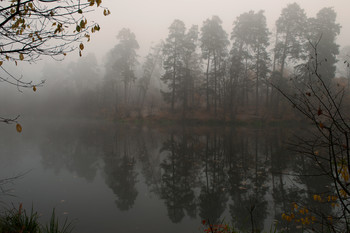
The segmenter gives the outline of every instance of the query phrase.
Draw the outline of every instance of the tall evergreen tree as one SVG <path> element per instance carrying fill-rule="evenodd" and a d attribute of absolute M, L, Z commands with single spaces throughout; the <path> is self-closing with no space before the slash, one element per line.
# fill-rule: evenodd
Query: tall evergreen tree
<path fill-rule="evenodd" d="M 175 104 L 177 97 L 177 90 L 179 87 L 180 82 L 179 82 L 181 75 L 183 64 L 181 58 L 182 53 L 183 55 L 183 45 L 185 37 L 186 28 L 184 23 L 178 19 L 173 21 L 173 22 L 169 28 L 169 33 L 164 45 L 162 53 L 163 53 L 163 67 L 165 72 L 161 79 L 163 82 L 167 84 L 169 91 L 162 91 L 163 95 L 166 102 L 170 102 L 172 111 L 174 110 Z"/>
<path fill-rule="evenodd" d="M 303 57 L 303 50 L 306 42 L 307 42 L 305 34 L 306 32 L 307 18 L 305 12 L 297 3 L 287 4 L 287 7 L 283 9 L 281 14 L 276 23 L 277 34 L 276 36 L 275 59 L 279 62 L 281 75 L 283 76 L 284 71 L 287 60 L 291 60 L 292 62 L 296 62 Z"/>
<path fill-rule="evenodd" d="M 135 68 L 137 64 L 137 57 L 136 50 L 139 49 L 139 45 L 136 39 L 135 34 L 128 29 L 124 28 L 118 32 L 117 38 L 120 42 L 108 53 L 108 61 L 106 64 L 106 75 L 105 80 L 108 86 L 114 86 L 114 92 L 118 91 L 117 90 L 117 81 L 121 82 L 123 83 L 124 97 L 124 104 L 127 104 L 128 100 L 130 85 L 134 82 L 136 78 L 135 73 Z"/>
<path fill-rule="evenodd" d="M 229 43 L 227 38 L 227 34 L 222 27 L 222 23 L 221 19 L 217 16 L 213 16 L 211 19 L 207 19 L 203 24 L 201 31 L 201 39 L 200 37 L 202 54 L 203 58 L 207 60 L 206 75 L 206 79 L 205 83 L 206 87 L 206 102 L 207 110 L 211 109 L 210 108 L 210 93 L 212 92 L 214 103 L 215 116 L 217 112 L 218 94 L 218 84 L 219 74 L 224 72 L 220 72 L 220 64 L 224 59 L 227 55 L 227 47 Z M 211 86 L 210 71 L 212 71 L 212 84 Z"/>
<path fill-rule="evenodd" d="M 270 60 L 267 51 L 267 47 L 269 44 L 269 32 L 266 25 L 266 18 L 263 13 L 263 11 L 259 11 L 258 13 L 253 14 L 252 18 L 253 22 L 252 23 L 253 27 L 250 28 L 252 36 L 251 46 L 253 55 L 253 64 L 254 62 L 253 68 L 256 78 L 255 89 L 256 104 L 255 102 L 256 110 L 256 115 L 259 105 L 259 87 L 262 79 L 266 79 L 267 74 L 269 69 L 268 68 L 268 64 Z"/>
<path fill-rule="evenodd" d="M 260 79 L 267 77 L 269 57 L 266 50 L 269 43 L 269 32 L 266 25 L 266 19 L 262 10 L 257 13 L 251 11 L 246 13 L 241 14 L 234 23 L 233 31 L 230 38 L 233 40 L 233 46 L 231 52 L 231 80 L 236 80 L 240 79 L 241 84 L 243 88 L 242 99 L 244 100 L 248 94 L 249 88 L 249 80 L 251 80 L 251 75 L 252 71 L 255 75 L 255 87 L 256 107 L 258 107 L 259 101 L 259 86 Z"/>
<path fill-rule="evenodd" d="M 142 111 L 146 99 L 146 95 L 149 90 L 149 88 L 153 86 L 153 88 L 155 88 L 151 81 L 155 78 L 153 77 L 156 76 L 159 80 L 160 74 L 159 75 L 162 64 L 161 57 L 161 51 L 164 43 L 160 43 L 155 46 L 151 48 L 149 53 L 148 54 L 145 58 L 145 60 L 142 66 L 142 72 L 143 72 L 142 76 L 138 81 L 139 92 L 138 95 L 138 101 L 140 105 L 140 111 Z"/>
<path fill-rule="evenodd" d="M 335 75 L 336 65 L 337 60 L 336 57 L 339 53 L 339 46 L 336 42 L 336 37 L 339 35 L 341 27 L 340 25 L 336 23 L 336 12 L 331 8 L 322 8 L 317 14 L 315 18 L 309 19 L 309 37 L 310 43 L 314 46 L 316 46 L 317 58 L 320 63 L 319 72 L 322 76 L 322 78 L 328 85 L 332 79 L 333 79 Z M 315 53 L 313 46 L 309 46 L 311 56 L 314 57 Z"/>
<path fill-rule="evenodd" d="M 179 92 L 181 92 L 180 99 L 182 99 L 183 107 L 183 114 L 185 115 L 187 111 L 189 100 L 190 102 L 190 95 L 193 96 L 195 89 L 194 85 L 196 73 L 199 69 L 199 58 L 196 53 L 198 36 L 199 32 L 198 31 L 198 26 L 195 25 L 191 27 L 185 35 L 183 43 L 183 52 L 182 56 L 183 66 L 183 73 L 181 81 L 182 84 Z"/>
<path fill-rule="evenodd" d="M 187 31 L 184 23 L 179 20 L 175 20 L 169 28 L 169 34 L 163 48 L 163 67 L 165 72 L 161 79 L 168 87 L 169 91 L 163 91 L 164 99 L 171 104 L 171 109 L 174 110 L 175 104 L 178 101 L 182 102 L 182 106 L 184 117 L 187 111 L 190 99 L 193 100 L 195 76 L 199 69 L 199 58 L 196 52 L 198 36 L 198 26 L 193 26 Z"/>

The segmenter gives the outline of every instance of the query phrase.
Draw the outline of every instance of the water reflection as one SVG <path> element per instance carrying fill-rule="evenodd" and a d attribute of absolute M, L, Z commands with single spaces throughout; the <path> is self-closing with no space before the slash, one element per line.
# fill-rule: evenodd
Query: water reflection
<path fill-rule="evenodd" d="M 114 194 L 116 207 L 122 211 L 129 211 L 134 208 L 141 191 L 138 187 L 144 184 L 151 195 L 164 202 L 169 220 L 174 223 L 182 223 L 186 217 L 194 219 L 197 225 L 201 219 L 208 219 L 212 222 L 220 222 L 224 217 L 226 221 L 234 221 L 236 227 L 242 230 L 270 229 L 275 220 L 281 221 L 279 227 L 286 225 L 281 218 L 281 214 L 290 210 L 291 203 L 296 201 L 305 205 L 314 206 L 327 214 L 331 212 L 331 207 L 317 206 L 312 199 L 312 193 L 323 191 L 331 185 L 331 181 L 318 176 L 308 176 L 319 172 L 314 169 L 313 162 L 286 149 L 286 140 L 292 136 L 292 129 L 270 128 L 256 129 L 234 128 L 205 128 L 183 127 L 159 130 L 125 125 L 114 127 L 95 124 L 81 124 L 74 127 L 68 125 L 48 129 L 45 141 L 40 145 L 43 166 L 47 169 L 52 169 L 58 173 L 64 169 L 92 183 L 97 173 L 101 173 L 105 183 Z M 291 176 L 291 174 L 304 174 L 300 176 Z"/>

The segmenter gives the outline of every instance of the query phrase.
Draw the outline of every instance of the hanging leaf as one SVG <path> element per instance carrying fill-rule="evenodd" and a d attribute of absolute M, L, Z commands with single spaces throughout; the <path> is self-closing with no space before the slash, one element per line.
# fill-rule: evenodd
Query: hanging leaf
<path fill-rule="evenodd" d="M 0 66 L 2 66 L 3 62 L 4 61 L 0 61 Z"/>
<path fill-rule="evenodd" d="M 36 92 L 36 88 L 37 87 L 33 86 L 33 91 Z"/>
<path fill-rule="evenodd" d="M 83 12 L 80 8 L 78 11 L 79 14 L 82 14 Z"/>
<path fill-rule="evenodd" d="M 17 132 L 21 133 L 22 131 L 22 126 L 18 123 L 17 122 L 16 127 Z"/>
<path fill-rule="evenodd" d="M 80 50 L 83 50 L 84 48 L 84 46 L 82 42 L 79 46 Z"/>
<path fill-rule="evenodd" d="M 79 25 L 76 26 L 76 31 L 79 32 L 80 32 L 81 29 Z"/>
<path fill-rule="evenodd" d="M 23 54 L 19 54 L 19 56 L 20 60 L 24 60 L 24 55 Z"/>
<path fill-rule="evenodd" d="M 82 29 L 85 28 L 85 24 L 86 25 L 84 20 L 81 20 L 80 25 L 81 30 Z"/>

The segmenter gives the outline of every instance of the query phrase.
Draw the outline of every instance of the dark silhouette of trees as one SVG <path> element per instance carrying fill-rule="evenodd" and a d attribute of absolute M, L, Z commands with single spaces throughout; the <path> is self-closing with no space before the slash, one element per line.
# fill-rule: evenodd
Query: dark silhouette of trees
<path fill-rule="evenodd" d="M 155 47 L 151 48 L 151 50 L 146 57 L 142 67 L 143 74 L 142 74 L 141 78 L 138 79 L 138 85 L 139 91 L 138 98 L 140 113 L 138 114 L 142 115 L 142 110 L 143 112 L 144 105 L 147 99 L 146 98 L 150 88 L 154 87 L 155 83 L 152 83 L 152 78 L 157 79 L 159 79 L 161 66 L 162 66 L 162 57 L 161 52 L 163 44 L 159 42 Z M 151 102 L 153 101 L 151 100 L 147 100 Z"/>
<path fill-rule="evenodd" d="M 318 175 L 322 175 L 324 180 L 331 179 L 333 190 L 328 193 L 329 196 L 336 196 L 337 203 L 340 205 L 339 211 L 335 211 L 330 217 L 336 221 L 331 221 L 322 214 L 318 222 L 322 221 L 322 224 L 328 224 L 336 232 L 349 231 L 348 217 L 350 213 L 349 207 L 349 201 L 350 191 L 348 186 L 350 166 L 349 155 L 349 130 L 350 130 L 348 114 L 343 105 L 345 87 L 331 83 L 327 72 L 323 77 L 321 66 L 326 63 L 323 56 L 319 57 L 318 46 L 321 41 L 320 39 L 314 44 L 310 42 L 310 47 L 314 50 L 307 65 L 308 75 L 308 79 L 303 83 L 304 87 L 302 89 L 297 86 L 294 89 L 296 93 L 291 94 L 278 87 L 276 87 L 283 95 L 312 125 L 308 131 L 308 135 L 299 137 L 299 140 L 294 145 L 294 150 L 311 159 L 312 159 L 319 171 Z M 312 193 L 320 202 L 327 197 L 324 193 Z M 325 12 L 332 12 L 328 8 Z M 329 198 L 327 203 L 331 205 Z"/>
<path fill-rule="evenodd" d="M 184 23 L 179 20 L 175 20 L 169 28 L 169 34 L 163 47 L 163 67 L 165 71 L 161 79 L 167 86 L 168 90 L 162 91 L 165 101 L 171 105 L 171 110 L 174 111 L 176 102 L 182 102 L 183 115 L 184 117 L 188 109 L 189 103 L 194 103 L 195 87 L 195 81 L 198 74 L 199 66 L 198 54 L 196 53 L 198 36 L 198 26 L 193 26 L 187 30 Z"/>
<path fill-rule="evenodd" d="M 291 4 L 288 4 L 286 8 L 282 9 L 282 13 L 276 22 L 277 35 L 276 36 L 277 41 L 274 50 L 275 59 L 280 65 L 280 72 L 283 78 L 286 63 L 288 59 L 289 60 L 295 63 L 302 58 L 304 52 L 304 48 L 306 41 L 306 32 L 307 18 L 305 13 L 296 2 Z"/>
<path fill-rule="evenodd" d="M 205 20 L 201 29 L 201 34 L 200 39 L 201 43 L 202 57 L 207 60 L 205 76 L 206 104 L 207 111 L 211 110 L 210 109 L 210 97 L 214 103 L 214 112 L 216 116 L 217 114 L 218 105 L 219 99 L 219 89 L 220 79 L 222 79 L 224 74 L 223 70 L 225 67 L 223 63 L 227 55 L 227 47 L 229 43 L 227 38 L 227 34 L 222 27 L 222 23 L 221 19 L 217 16 L 212 16 L 212 18 Z"/>
<path fill-rule="evenodd" d="M 336 44 L 336 37 L 339 35 L 341 26 L 336 23 L 336 12 L 331 8 L 322 8 L 317 14 L 315 18 L 309 18 L 309 31 L 308 38 L 310 42 L 308 48 L 308 52 L 311 56 L 310 57 L 311 60 L 314 60 L 314 45 L 318 44 L 317 45 L 317 59 L 320 64 L 317 68 L 318 73 L 322 76 L 323 81 L 328 85 L 335 76 L 336 64 L 337 60 L 336 57 L 339 53 L 339 45 Z"/>
<path fill-rule="evenodd" d="M 118 32 L 117 38 L 119 42 L 114 48 L 110 50 L 107 56 L 107 61 L 105 64 L 105 69 L 106 69 L 104 81 L 104 94 L 103 92 L 105 106 L 109 109 L 113 109 L 115 114 L 123 115 L 124 114 L 128 115 L 129 111 L 128 107 L 131 103 L 131 90 L 132 84 L 134 84 L 136 80 L 136 76 L 135 71 L 138 64 L 137 58 L 138 58 L 136 51 L 139 47 L 139 46 L 134 33 L 130 29 L 124 28 Z"/>
<path fill-rule="evenodd" d="M 248 95 L 255 78 L 255 114 L 257 114 L 257 110 L 259 106 L 259 89 L 261 88 L 262 80 L 266 80 L 269 69 L 269 56 L 266 49 L 269 44 L 269 32 L 266 25 L 266 19 L 262 11 L 255 13 L 252 11 L 242 14 L 238 17 L 234 24 L 234 27 L 231 36 L 233 43 L 233 47 L 231 51 L 231 62 L 230 77 L 231 83 L 234 83 L 242 89 L 241 97 L 243 103 L 248 101 Z M 232 86 L 230 90 L 234 90 Z M 234 97 L 231 94 L 230 98 Z"/>
<path fill-rule="evenodd" d="M 178 140 L 172 132 L 169 139 L 163 143 L 162 151 L 167 151 L 167 158 L 161 163 L 162 177 L 160 191 L 160 197 L 164 200 L 168 210 L 168 215 L 172 222 L 176 223 L 181 221 L 185 215 L 185 210 L 190 217 L 195 217 L 196 213 L 196 205 L 194 187 L 197 177 L 196 170 L 193 166 L 195 161 L 194 162 L 193 156 L 194 156 L 190 141 L 184 132 Z"/>
<path fill-rule="evenodd" d="M 174 20 L 174 21 L 169 28 L 169 34 L 165 42 L 163 49 L 163 67 L 165 72 L 161 79 L 168 87 L 168 91 L 163 91 L 164 100 L 171 104 L 171 110 L 174 111 L 176 101 L 178 97 L 178 89 L 180 85 L 180 80 L 182 75 L 183 67 L 181 56 L 183 53 L 183 46 L 186 29 L 185 25 L 182 21 L 178 20 Z"/>

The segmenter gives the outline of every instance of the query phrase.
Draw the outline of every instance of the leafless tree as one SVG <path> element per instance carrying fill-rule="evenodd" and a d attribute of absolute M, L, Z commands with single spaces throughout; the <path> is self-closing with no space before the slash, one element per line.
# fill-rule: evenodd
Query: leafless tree
<path fill-rule="evenodd" d="M 330 220 L 329 215 L 322 219 L 329 223 L 331 231 L 343 232 L 344 231 L 349 232 L 350 198 L 350 181 L 349 177 L 350 165 L 350 123 L 348 113 L 346 110 L 345 105 L 349 97 L 345 91 L 345 87 L 334 82 L 327 82 L 319 71 L 320 66 L 327 62 L 327 59 L 320 61 L 317 52 L 318 42 L 309 44 L 313 51 L 307 64 L 304 65 L 303 82 L 298 82 L 298 77 L 294 78 L 295 83 L 293 92 L 288 92 L 275 85 L 274 86 L 299 112 L 311 122 L 312 126 L 308 128 L 309 132 L 308 137 L 300 137 L 294 145 L 294 150 L 313 159 L 317 167 L 321 170 L 321 174 L 331 179 L 334 187 L 334 192 L 328 194 L 328 200 L 331 195 L 337 197 L 327 201 L 325 196 L 317 195 L 315 199 L 331 205 L 339 211 Z M 333 204 L 331 202 L 337 200 Z"/>

